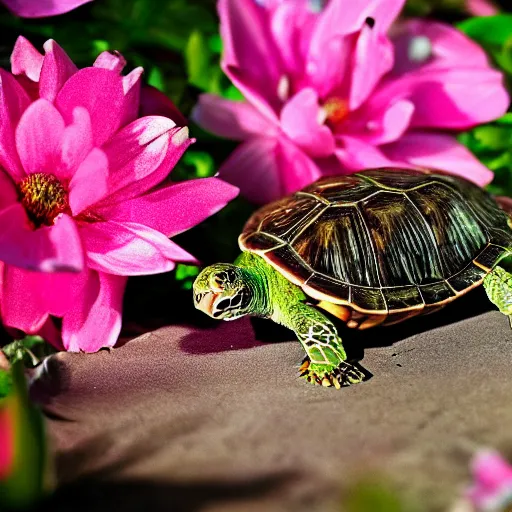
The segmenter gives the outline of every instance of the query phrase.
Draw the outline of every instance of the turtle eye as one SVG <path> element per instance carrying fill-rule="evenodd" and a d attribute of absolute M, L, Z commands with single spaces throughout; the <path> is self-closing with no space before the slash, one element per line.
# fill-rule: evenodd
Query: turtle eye
<path fill-rule="evenodd" d="M 210 287 L 215 293 L 219 293 L 224 291 L 224 282 L 222 278 L 218 275 L 213 275 L 211 279 L 210 280 Z"/>

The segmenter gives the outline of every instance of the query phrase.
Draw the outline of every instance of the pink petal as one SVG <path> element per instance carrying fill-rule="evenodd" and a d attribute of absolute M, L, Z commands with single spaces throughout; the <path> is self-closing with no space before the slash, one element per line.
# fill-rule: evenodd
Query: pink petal
<path fill-rule="evenodd" d="M 352 71 L 352 57 L 357 38 L 355 34 L 346 36 L 330 37 L 326 40 L 321 39 L 321 45 L 313 39 L 311 47 L 309 52 L 305 71 L 310 84 L 318 93 L 320 98 L 324 100 L 333 95 L 342 98 L 348 97 L 350 89 L 350 82 Z M 318 31 L 319 22 L 315 28 Z M 337 2 L 331 2 L 330 6 Z"/>
<path fill-rule="evenodd" d="M 278 48 L 288 75 L 299 76 L 303 71 L 309 47 L 311 35 L 314 29 L 317 18 L 317 14 L 310 8 L 307 1 L 294 1 L 290 2 L 278 2 L 271 14 L 270 28 L 277 48 Z"/>
<path fill-rule="evenodd" d="M 126 61 L 120 52 L 116 51 L 104 51 L 97 57 L 93 65 L 93 66 L 110 70 L 120 74 L 126 65 Z"/>
<path fill-rule="evenodd" d="M 38 273 L 32 272 L 9 265 L 5 265 L 3 274 L 2 293 L 0 297 L 1 302 L 0 307 L 2 314 L 2 321 L 5 326 L 22 330 L 28 334 L 35 334 L 42 328 L 48 317 L 48 312 L 39 294 L 33 295 L 34 281 L 38 277 Z"/>
<path fill-rule="evenodd" d="M 4 169 L 16 180 L 21 179 L 25 174 L 22 167 L 16 150 L 15 135 L 15 130 L 21 116 L 30 103 L 30 98 L 12 75 L 0 68 L 0 166 Z"/>
<path fill-rule="evenodd" d="M 217 178 L 205 178 L 176 183 L 133 199 L 115 204 L 99 211 L 100 215 L 106 219 L 124 222 L 134 222 L 147 226 L 160 232 L 169 237 L 174 236 L 193 227 L 220 210 L 230 201 L 238 195 L 238 189 Z"/>
<path fill-rule="evenodd" d="M 4 171 L 0 168 L 0 211 L 18 202 L 18 193 L 15 184 L 9 175 Z"/>
<path fill-rule="evenodd" d="M 413 73 L 393 81 L 389 81 L 381 86 L 374 95 L 372 100 L 378 103 L 386 99 L 390 101 L 402 99 L 406 99 L 414 104 L 415 110 L 410 126 L 430 128 L 466 129 L 478 124 L 493 120 L 505 113 L 508 107 L 509 98 L 502 82 L 502 76 L 499 72 L 489 69 L 449 69 L 421 74 Z"/>
<path fill-rule="evenodd" d="M 505 113 L 509 104 L 509 97 L 504 87 L 502 74 L 492 69 L 483 50 L 461 33 L 446 25 L 435 23 L 415 21 L 403 25 L 395 42 L 397 64 L 393 72 L 395 79 L 388 79 L 374 94 L 373 99 L 382 98 L 406 98 L 415 104 L 415 113 L 412 120 L 412 126 L 463 129 L 495 119 Z M 419 53 L 414 46 L 419 40 L 424 47 Z M 415 50 L 418 54 L 413 58 Z"/>
<path fill-rule="evenodd" d="M 83 252 L 79 235 L 74 222 L 69 216 L 62 214 L 55 219 L 53 226 L 39 228 L 34 230 L 29 222 L 24 209 L 18 202 L 0 212 L 0 260 L 8 264 L 27 269 L 45 272 L 80 272 L 83 267 Z"/>
<path fill-rule="evenodd" d="M 171 120 L 163 117 L 152 116 L 138 119 L 123 129 L 103 148 L 109 160 L 111 177 L 110 184 L 110 197 L 106 199 L 110 204 L 140 195 L 163 181 L 169 174 L 172 169 L 192 140 L 188 138 L 188 129 L 176 127 Z"/>
<path fill-rule="evenodd" d="M 22 36 L 19 36 L 15 44 L 11 57 L 12 74 L 17 75 L 24 75 L 34 82 L 38 83 L 43 63 L 43 57 L 27 39 Z"/>
<path fill-rule="evenodd" d="M 149 116 L 161 116 L 166 117 L 174 121 L 177 126 L 185 126 L 188 124 L 187 120 L 171 100 L 156 88 L 145 84 L 141 91 L 140 106 L 139 113 L 140 117 Z"/>
<path fill-rule="evenodd" d="M 55 169 L 55 175 L 64 181 L 68 181 L 73 175 L 78 167 L 90 152 L 93 146 L 93 137 L 90 117 L 88 111 L 82 107 L 76 107 L 73 112 L 73 122 L 64 129 L 60 151 L 60 159 L 59 164 Z"/>
<path fill-rule="evenodd" d="M 40 97 L 52 102 L 54 101 L 58 93 L 68 79 L 78 71 L 78 69 L 71 60 L 65 51 L 53 40 L 48 40 L 44 45 L 45 55 L 39 82 L 39 91 Z"/>
<path fill-rule="evenodd" d="M 127 278 L 123 277 L 90 271 L 81 301 L 74 306 L 72 310 L 64 315 L 62 323 L 62 338 L 65 349 L 73 352 L 83 351 L 91 353 L 99 350 L 104 347 L 111 347 L 115 345 L 121 329 L 123 297 L 126 285 Z"/>
<path fill-rule="evenodd" d="M 44 99 L 40 99 L 31 104 L 23 114 L 16 130 L 16 147 L 26 174 L 41 172 L 52 173 L 59 163 L 59 154 L 65 125 L 62 117 L 57 109 L 48 101 Z"/>
<path fill-rule="evenodd" d="M 37 332 L 36 334 L 42 337 L 45 341 L 49 343 L 55 348 L 59 351 L 65 350 L 64 349 L 61 338 L 60 324 L 58 328 L 50 315 L 43 325 Z"/>
<path fill-rule="evenodd" d="M 222 165 L 219 170 L 219 177 L 239 188 L 241 194 L 250 201 L 256 204 L 264 204 L 282 196 L 279 172 L 275 156 L 277 144 L 277 138 L 254 137 L 239 145 Z"/>
<path fill-rule="evenodd" d="M 121 118 L 120 127 L 125 126 L 135 120 L 138 116 L 140 104 L 141 86 L 141 78 L 144 70 L 141 66 L 131 71 L 128 75 L 123 77 L 123 89 L 125 96 L 123 108 L 123 112 Z"/>
<path fill-rule="evenodd" d="M 222 165 L 219 171 L 219 177 L 239 187 L 241 192 L 249 201 L 259 204 L 269 202 L 297 190 L 314 181 L 320 176 L 320 169 L 298 147 L 284 139 L 279 139 L 259 137 L 251 139 L 239 146 Z"/>
<path fill-rule="evenodd" d="M 77 215 L 107 195 L 109 178 L 109 163 L 106 154 L 98 148 L 94 148 L 84 160 L 79 167 L 69 183 L 69 202 L 73 215 Z"/>
<path fill-rule="evenodd" d="M 482 164 L 478 160 L 469 150 L 459 143 L 452 136 L 441 134 L 434 134 L 426 132 L 415 132 L 406 134 L 398 141 L 382 147 L 386 156 L 394 160 L 418 167 L 422 167 L 444 171 L 461 176 L 481 186 L 487 185 L 493 178 L 493 173 Z"/>
<path fill-rule="evenodd" d="M 493 2 L 486 0 L 466 0 L 466 9 L 471 15 L 476 16 L 491 16 L 499 13 L 499 9 L 497 7 Z"/>
<path fill-rule="evenodd" d="M 360 139 L 344 135 L 337 137 L 339 146 L 335 153 L 342 166 L 340 171 L 357 171 L 370 168 L 391 167 L 396 167 L 397 163 L 386 155 L 378 148 Z M 404 163 L 400 167 L 412 167 Z"/>
<path fill-rule="evenodd" d="M 414 19 L 394 25 L 392 38 L 395 49 L 395 61 L 392 74 L 398 76 L 420 69 L 424 72 L 428 70 L 457 68 L 489 68 L 489 61 L 485 52 L 480 46 L 465 35 L 448 24 L 428 20 Z"/>
<path fill-rule="evenodd" d="M 320 15 L 312 35 L 306 70 L 322 99 L 330 92 L 338 88 L 346 89 L 346 83 L 352 71 L 351 57 L 356 34 L 366 25 L 373 22 L 373 30 L 379 34 L 384 34 L 402 9 L 405 0 L 352 0 L 348 2 L 334 1 L 329 2 Z"/>
<path fill-rule="evenodd" d="M 370 95 L 375 87 L 381 79 L 393 66 L 393 46 L 387 37 L 378 31 L 376 27 L 371 27 L 365 24 L 360 33 L 356 45 L 354 55 L 354 62 L 350 92 L 349 103 L 350 110 L 355 110 L 360 107 L 363 103 Z"/>
<path fill-rule="evenodd" d="M 345 134 L 357 138 L 373 145 L 385 144 L 399 139 L 406 131 L 409 128 L 414 111 L 414 104 L 407 100 L 404 100 L 380 102 L 368 100 L 362 108 L 352 114 L 341 126 L 341 134 Z"/>
<path fill-rule="evenodd" d="M 192 113 L 192 119 L 204 129 L 219 136 L 235 140 L 245 140 L 252 136 L 264 134 L 270 136 L 277 133 L 277 124 L 270 123 L 266 117 L 262 116 L 260 112 L 248 102 L 237 102 L 229 100 L 210 94 L 203 94 L 199 96 L 199 101 Z"/>
<path fill-rule="evenodd" d="M 8 313 L 11 319 L 10 326 L 17 328 L 34 333 L 41 329 L 40 322 L 49 314 L 57 317 L 61 317 L 81 301 L 87 271 L 76 273 L 47 273 L 30 271 L 11 266 L 6 266 L 5 279 L 7 286 L 2 289 L 7 295 L 3 302 L 7 304 Z M 25 303 L 18 294 L 24 293 Z M 26 307 L 28 312 L 19 311 Z M 18 320 L 14 321 L 17 316 Z"/>
<path fill-rule="evenodd" d="M 130 222 L 123 222 L 109 221 L 85 224 L 81 225 L 80 231 L 86 247 L 89 267 L 99 271 L 119 275 L 145 275 L 166 272 L 174 268 L 174 258 L 176 254 L 175 246 L 165 235 L 146 226 Z M 187 255 L 187 261 L 194 261 L 191 256 Z"/>
<path fill-rule="evenodd" d="M 125 106 L 125 101 L 122 78 L 116 73 L 110 70 L 92 67 L 79 70 L 66 82 L 58 94 L 55 102 L 67 123 L 71 123 L 74 109 L 78 106 L 85 107 L 90 114 L 94 141 L 94 145 L 100 147 L 114 134 L 121 124 Z"/>
<path fill-rule="evenodd" d="M 491 450 L 482 450 L 476 454 L 472 462 L 472 470 L 477 480 L 481 485 L 498 487 L 504 484 L 512 485 L 512 466 L 498 452 Z"/>
<path fill-rule="evenodd" d="M 283 74 L 276 49 L 272 43 L 272 39 L 265 9 L 252 0 L 219 0 L 218 9 L 221 22 L 220 28 L 224 49 L 221 65 L 222 69 L 250 102 L 265 116 L 272 122 L 275 120 L 275 111 L 279 108 L 278 91 L 279 80 Z"/>
<path fill-rule="evenodd" d="M 68 12 L 75 8 L 91 1 L 91 0 L 16 0 L 3 0 L 3 3 L 12 11 L 17 15 L 21 17 L 34 18 L 53 16 Z"/>
<path fill-rule="evenodd" d="M 507 462 L 499 453 L 492 450 L 480 450 L 475 456 L 472 461 L 472 469 L 475 481 L 471 487 L 466 491 L 466 495 L 475 507 L 484 510 L 505 510 L 507 505 L 512 502 L 512 467 Z"/>
<path fill-rule="evenodd" d="M 317 93 L 312 88 L 307 88 L 302 90 L 294 96 L 286 104 L 281 112 L 281 125 L 283 130 L 293 142 L 303 149 L 308 154 L 314 157 L 323 157 L 328 156 L 334 152 L 335 146 L 334 138 L 330 129 L 319 122 L 320 107 Z"/>
<path fill-rule="evenodd" d="M 277 166 L 281 175 L 281 186 L 282 190 L 281 195 L 284 196 L 297 191 L 319 179 L 321 175 L 319 167 L 298 147 L 284 139 L 280 139 L 276 151 L 276 158 Z"/>

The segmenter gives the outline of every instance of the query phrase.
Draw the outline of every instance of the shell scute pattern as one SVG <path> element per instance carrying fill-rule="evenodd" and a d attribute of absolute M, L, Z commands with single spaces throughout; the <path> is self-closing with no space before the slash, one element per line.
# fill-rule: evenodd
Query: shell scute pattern
<path fill-rule="evenodd" d="M 463 179 L 420 171 L 392 169 L 375 169 L 347 176 L 325 178 L 289 197 L 260 209 L 250 220 L 240 238 L 241 249 L 259 253 L 271 264 L 315 299 L 348 305 L 362 312 L 384 314 L 442 305 L 480 283 L 487 273 L 511 244 L 510 229 L 507 224 L 508 217 L 485 191 Z"/>

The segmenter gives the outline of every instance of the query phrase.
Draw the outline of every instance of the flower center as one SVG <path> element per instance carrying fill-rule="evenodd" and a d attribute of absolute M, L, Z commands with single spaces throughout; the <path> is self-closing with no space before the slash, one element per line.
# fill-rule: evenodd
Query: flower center
<path fill-rule="evenodd" d="M 70 211 L 68 200 L 67 192 L 63 185 L 54 175 L 43 173 L 34 173 L 23 179 L 18 185 L 18 189 L 20 200 L 26 211 L 29 218 L 33 223 L 36 228 L 44 225 L 49 226 L 53 225 L 55 219 L 59 214 Z"/>
<path fill-rule="evenodd" d="M 347 101 L 341 98 L 337 97 L 330 97 L 323 105 L 323 109 L 325 113 L 325 120 L 331 124 L 336 125 L 340 123 L 345 120 L 349 113 L 349 110 Z"/>

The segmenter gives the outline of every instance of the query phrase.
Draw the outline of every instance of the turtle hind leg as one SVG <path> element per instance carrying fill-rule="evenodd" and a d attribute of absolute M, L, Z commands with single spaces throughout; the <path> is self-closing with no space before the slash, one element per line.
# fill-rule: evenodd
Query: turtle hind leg
<path fill-rule="evenodd" d="M 279 322 L 291 329 L 295 332 L 307 355 L 306 359 L 300 369 L 300 376 L 314 384 L 319 384 L 327 387 L 332 386 L 337 388 L 360 382 L 365 378 L 365 373 L 355 365 L 346 361 L 346 354 L 335 327 L 325 316 L 313 307 L 302 302 L 298 302 L 289 306 L 285 311 L 281 311 Z"/>
<path fill-rule="evenodd" d="M 512 274 L 508 272 L 500 266 L 496 266 L 484 279 L 483 284 L 489 300 L 497 306 L 500 312 L 508 316 L 511 327 L 512 329 Z"/>

